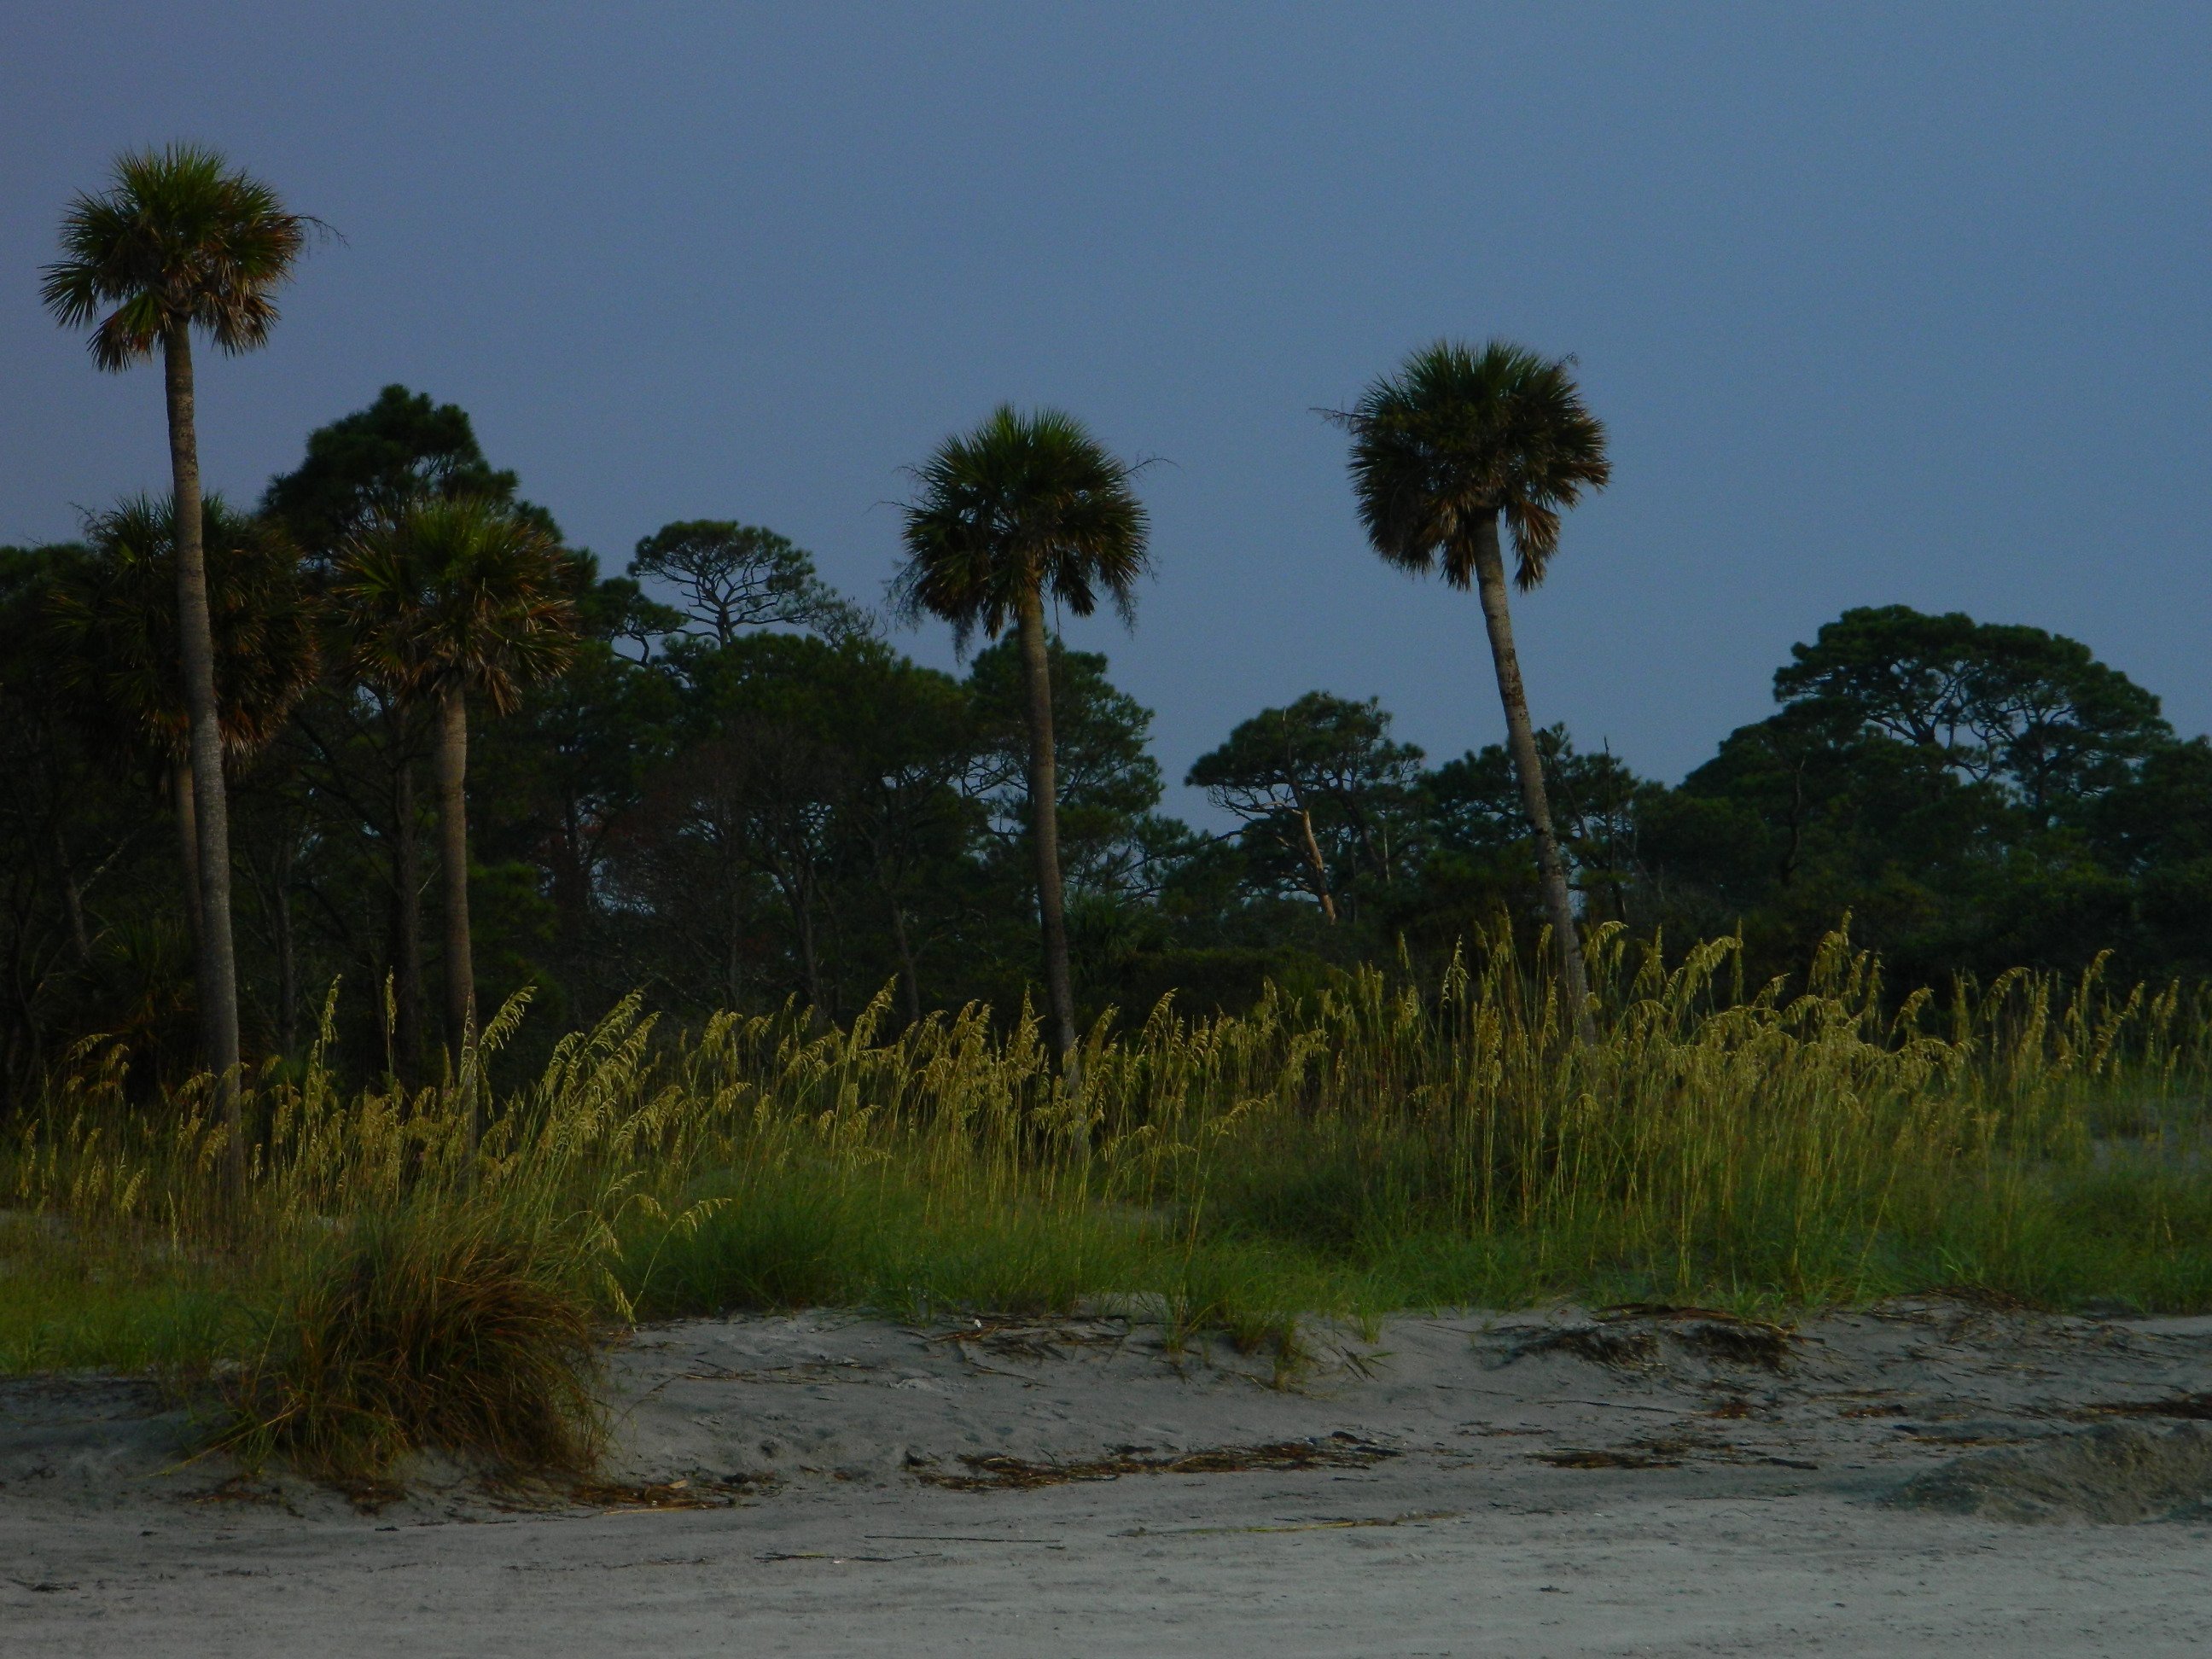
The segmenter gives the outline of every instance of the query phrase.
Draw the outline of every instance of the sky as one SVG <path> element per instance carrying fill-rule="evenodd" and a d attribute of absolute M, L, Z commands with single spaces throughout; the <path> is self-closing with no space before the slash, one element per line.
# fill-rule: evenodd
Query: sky
<path fill-rule="evenodd" d="M 1567 355 L 1612 440 L 1613 483 L 1570 516 L 1549 581 L 1516 610 L 1534 712 L 1650 775 L 1676 780 L 1770 707 L 1772 670 L 1847 606 L 1899 603 L 2063 631 L 2159 694 L 2185 734 L 2211 726 L 2212 9 L 2200 6 L 758 5 L 106 5 L 0 8 L 0 544 L 67 537 L 82 511 L 167 481 L 158 371 L 101 375 L 36 297 L 62 208 L 124 149 L 187 137 L 213 143 L 340 233 L 303 266 L 266 350 L 201 367 L 202 462 L 210 485 L 244 499 L 301 458 L 305 434 L 398 381 L 467 408 L 486 451 L 612 573 L 665 521 L 734 517 L 788 534 L 846 591 L 874 601 L 896 564 L 904 469 L 1002 400 L 1066 408 L 1145 472 L 1155 565 L 1132 634 L 1105 617 L 1068 626 L 1147 707 L 1170 784 L 1239 719 L 1315 689 L 1376 697 L 1437 761 L 1503 735 L 1474 599 L 1386 568 L 1364 547 L 1346 481 L 1344 436 L 1318 416 L 1437 337 L 1504 337 Z M 896 635 L 921 660 L 954 665 L 945 630 Z"/>

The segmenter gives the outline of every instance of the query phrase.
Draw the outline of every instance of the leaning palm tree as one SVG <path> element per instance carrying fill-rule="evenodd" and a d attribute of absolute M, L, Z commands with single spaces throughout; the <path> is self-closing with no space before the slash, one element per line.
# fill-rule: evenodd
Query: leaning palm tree
<path fill-rule="evenodd" d="M 1588 410 L 1564 361 L 1548 360 L 1516 345 L 1492 341 L 1479 350 L 1446 340 L 1414 353 L 1395 374 L 1372 382 L 1353 410 L 1336 416 L 1353 434 L 1350 469 L 1362 522 L 1375 551 L 1390 563 L 1420 574 L 1439 568 L 1449 586 L 1476 588 L 1481 604 L 1508 729 L 1509 747 L 1534 845 L 1543 896 L 1553 934 L 1563 996 L 1583 1042 L 1595 1041 L 1585 971 L 1568 883 L 1553 827 L 1510 623 L 1499 532 L 1501 519 L 1511 533 L 1517 560 L 1515 583 L 1525 592 L 1540 585 L 1558 544 L 1561 512 L 1610 477 L 1603 428 Z"/>
<path fill-rule="evenodd" d="M 894 604 L 909 619 L 926 612 L 951 622 L 962 648 L 977 629 L 994 638 L 1011 623 L 1018 632 L 1025 677 L 1029 744 L 1028 797 L 1047 989 L 1056 1046 L 1065 1069 L 1074 1062 L 1077 1038 L 1059 852 L 1049 661 L 1043 609 L 1047 596 L 1077 616 L 1090 616 L 1103 594 L 1127 622 L 1132 617 L 1134 583 L 1147 568 L 1147 516 L 1132 486 L 1136 468 L 1111 456 L 1074 417 L 1048 410 L 1024 415 L 1004 404 L 971 434 L 949 439 L 915 474 L 918 489 L 906 508 L 903 538 L 908 560 L 891 584 Z"/>
<path fill-rule="evenodd" d="M 58 683 L 101 746 L 116 757 L 149 763 L 166 775 L 174 808 L 185 883 L 187 924 L 195 944 L 204 927 L 198 879 L 198 794 L 177 629 L 175 515 L 171 502 L 139 495 L 86 520 L 87 550 L 65 562 L 48 598 L 46 623 Z M 316 676 L 315 623 L 300 579 L 300 554 L 271 519 L 240 515 L 212 495 L 203 503 L 203 542 L 209 556 L 210 635 L 218 696 L 217 724 L 226 763 L 243 763 L 272 743 Z"/>
<path fill-rule="evenodd" d="M 346 539 L 337 556 L 329 601 L 356 672 L 402 704 L 427 703 L 434 708 L 449 1041 L 456 1075 L 477 1026 L 469 901 L 465 792 L 469 695 L 476 692 L 499 714 L 514 712 L 525 685 L 550 678 L 566 666 L 578 631 L 569 560 L 544 529 L 501 504 L 478 497 L 420 499 L 403 505 Z"/>
<path fill-rule="evenodd" d="M 91 327 L 90 351 L 100 369 L 119 372 L 161 349 L 164 362 L 175 524 L 178 633 L 195 798 L 201 926 L 196 958 L 204 1061 L 220 1079 L 221 1104 L 233 1148 L 230 1178 L 241 1182 L 245 1168 L 237 1122 L 238 1002 L 230 910 L 230 860 L 197 450 L 191 331 L 198 326 L 225 353 L 240 354 L 264 344 L 279 315 L 272 295 L 288 278 L 313 222 L 288 212 L 274 192 L 205 148 L 179 145 L 118 157 L 106 192 L 79 196 L 64 216 L 61 259 L 46 268 L 42 299 L 64 327 Z"/>

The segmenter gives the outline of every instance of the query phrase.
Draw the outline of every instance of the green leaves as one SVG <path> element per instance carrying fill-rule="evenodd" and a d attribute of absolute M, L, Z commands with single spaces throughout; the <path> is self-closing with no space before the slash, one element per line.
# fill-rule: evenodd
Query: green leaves
<path fill-rule="evenodd" d="M 1967 781 L 1993 783 L 2041 818 L 2061 816 L 2069 805 L 2124 781 L 2133 764 L 2172 739 L 2155 696 L 2096 659 L 2083 643 L 2031 627 L 1978 623 L 1964 614 L 1926 615 L 1903 605 L 1853 609 L 1822 628 L 1813 644 L 1792 647 L 1792 660 L 1775 675 L 1776 698 L 1792 707 L 1819 706 L 1847 725 L 1929 751 Z"/>
<path fill-rule="evenodd" d="M 300 466 L 272 479 L 264 495 L 263 507 L 283 520 L 302 546 L 319 556 L 327 554 L 350 532 L 421 495 L 474 496 L 506 505 L 556 539 L 560 531 L 544 509 L 516 499 L 516 473 L 489 465 L 465 410 L 394 384 L 386 386 L 374 402 L 311 432 Z"/>
<path fill-rule="evenodd" d="M 1304 888 L 1317 898 L 1337 894 L 1366 875 L 1387 883 L 1393 877 L 1393 842 L 1399 863 L 1405 860 L 1408 811 L 1420 774 L 1421 750 L 1390 738 L 1391 717 L 1375 699 L 1362 703 L 1316 690 L 1285 708 L 1267 709 L 1236 726 L 1224 743 L 1194 761 L 1185 781 L 1243 823 L 1240 842 L 1261 881 L 1287 889 Z"/>
<path fill-rule="evenodd" d="M 1396 374 L 1373 381 L 1353 410 L 1331 416 L 1352 433 L 1352 478 L 1362 521 L 1376 552 L 1389 562 L 1424 574 L 1440 564 L 1447 582 L 1463 589 L 1472 585 L 1476 528 L 1503 517 L 1518 555 L 1517 584 L 1525 589 L 1538 586 L 1558 543 L 1561 511 L 1577 503 L 1583 489 L 1602 489 L 1611 476 L 1603 427 L 1588 410 L 1563 359 L 1552 361 L 1516 345 L 1493 340 L 1480 349 L 1446 339 L 1413 354 Z"/>
<path fill-rule="evenodd" d="M 273 292 L 286 281 L 315 221 L 288 212 L 270 187 L 230 167 L 220 153 L 198 145 L 179 144 L 118 156 L 108 191 L 78 196 L 64 216 L 61 259 L 46 268 L 41 299 L 64 327 L 92 327 L 90 349 L 99 368 L 116 372 L 145 357 L 167 328 L 199 326 L 226 352 L 245 352 L 264 344 L 279 314 Z"/>
<path fill-rule="evenodd" d="M 811 555 L 773 531 L 722 520 L 672 522 L 639 542 L 628 571 L 632 578 L 659 580 L 677 590 L 684 609 L 667 631 L 692 633 L 727 647 L 744 629 L 777 625 L 811 628 L 832 638 L 868 631 L 867 617 L 818 579 Z"/>
<path fill-rule="evenodd" d="M 1078 617 L 1091 615 L 1103 597 L 1127 620 L 1132 616 L 1135 583 L 1148 568 L 1148 517 L 1132 485 L 1138 467 L 1112 457 L 1073 416 L 1050 409 L 1025 414 L 1003 404 L 972 433 L 949 440 L 916 472 L 917 490 L 905 509 L 904 543 L 909 558 L 890 587 L 894 606 L 909 619 L 927 613 L 951 623 L 963 646 L 976 628 L 994 639 L 1027 604 L 1048 597 Z"/>
<path fill-rule="evenodd" d="M 168 499 L 140 495 L 87 520 L 88 549 L 66 562 L 46 599 L 47 637 L 57 680 L 92 727 L 106 738 L 169 757 L 182 753 L 187 725 L 176 621 L 177 583 L 173 511 Z M 219 723 L 225 750 L 236 757 L 255 753 L 274 740 L 318 671 L 318 650 L 311 603 L 299 580 L 299 553 L 272 520 L 239 514 L 215 495 L 203 504 L 203 533 L 207 551 Z"/>
<path fill-rule="evenodd" d="M 501 504 L 474 497 L 416 500 L 382 517 L 345 543 L 330 597 L 357 672 L 401 698 L 423 696 L 456 681 L 484 696 L 501 714 L 514 712 L 523 686 L 557 674 L 573 653 L 578 623 L 562 551 L 541 528 Z"/>

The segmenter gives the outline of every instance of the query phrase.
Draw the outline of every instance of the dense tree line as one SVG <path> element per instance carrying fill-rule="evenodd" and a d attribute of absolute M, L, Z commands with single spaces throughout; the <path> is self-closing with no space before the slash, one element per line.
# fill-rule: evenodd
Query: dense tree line
<path fill-rule="evenodd" d="M 466 412 L 398 386 L 318 431 L 251 507 L 199 494 L 188 351 L 194 328 L 234 350 L 258 344 L 276 316 L 267 296 L 312 227 L 204 152 L 173 149 L 120 166 L 116 190 L 73 208 L 47 296 L 109 368 L 161 352 L 170 394 L 173 489 L 88 515 L 78 542 L 0 552 L 0 1078 L 18 1097 L 88 1033 L 119 1033 L 160 1077 L 222 1059 L 296 1060 L 335 982 L 341 1054 L 355 1071 L 418 1080 L 460 1059 L 485 1002 L 530 987 L 541 1042 L 637 989 L 681 1021 L 797 1000 L 826 1020 L 848 1019 L 888 988 L 897 1019 L 979 1000 L 1008 1014 L 1031 1001 L 1062 1055 L 1107 1006 L 1222 1008 L 1364 958 L 1438 963 L 1477 926 L 1553 931 L 1562 985 L 1580 985 L 1577 931 L 1601 921 L 1681 939 L 1741 930 L 1754 972 L 1787 972 L 1844 913 L 1905 985 L 2118 954 L 2131 974 L 2212 972 L 2212 745 L 2176 737 L 2153 696 L 2063 636 L 1893 607 L 1851 611 L 1796 648 L 1775 678 L 1776 713 L 1733 733 L 1679 787 L 1652 781 L 1532 719 L 1512 644 L 1505 552 L 1523 589 L 1541 581 L 1567 507 L 1607 479 L 1604 436 L 1561 364 L 1504 345 L 1421 351 L 1346 411 L 1354 497 L 1375 552 L 1478 596 L 1509 738 L 1432 766 L 1378 705 L 1317 690 L 1237 721 L 1187 775 L 1233 828 L 1203 834 L 1167 816 L 1146 710 L 1111 683 L 1106 658 L 1064 646 L 1047 614 L 1128 605 L 1149 556 L 1136 476 L 1066 416 L 1002 410 L 917 468 L 894 611 L 948 620 L 970 652 L 957 676 L 918 665 L 783 536 L 730 520 L 671 521 L 611 574 L 481 451 Z"/>
<path fill-rule="evenodd" d="M 1017 636 L 982 647 L 957 677 L 911 662 L 788 541 L 757 526 L 685 520 L 642 538 L 624 574 L 606 576 L 482 456 L 464 412 L 398 388 L 320 432 L 252 513 L 216 501 L 207 514 L 217 671 L 228 757 L 245 1053 L 297 1055 L 335 979 L 348 1054 L 364 1069 L 423 1075 L 469 1011 L 440 988 L 535 988 L 547 1032 L 589 1018 L 634 988 L 683 1018 L 799 999 L 841 1020 L 890 985 L 899 1018 L 978 998 L 1012 1012 L 1038 981 L 1026 686 Z M 1796 649 L 1775 678 L 1778 708 L 1670 788 L 1550 727 L 1534 733 L 1577 914 L 1685 936 L 1744 929 L 1759 968 L 1786 971 L 1844 911 L 1907 981 L 2120 951 L 2130 972 L 2212 970 L 2212 746 L 2174 736 L 2152 696 L 2064 637 L 1894 607 L 1850 611 Z M 1434 960 L 1474 924 L 1505 914 L 1532 933 L 1546 916 L 1540 872 L 1510 756 L 1498 744 L 1431 765 L 1377 704 L 1316 691 L 1237 721 L 1187 774 L 1235 827 L 1208 836 L 1165 816 L 1146 711 L 1111 683 L 1106 658 L 1046 640 L 1075 1015 L 1175 993 L 1189 1006 L 1237 1006 L 1261 983 L 1404 948 Z M 82 542 L 0 554 L 0 732 L 5 735 L 5 1060 L 18 1087 L 84 1032 L 119 1031 L 173 1068 L 193 1054 L 190 803 L 180 799 L 167 505 L 135 500 L 88 520 Z M 372 599 L 410 589 L 404 574 L 364 598 L 359 525 L 393 493 L 465 502 L 464 533 L 501 505 L 546 562 L 547 594 L 574 620 L 556 661 L 477 700 L 465 768 L 472 915 L 459 930 L 435 852 L 442 728 L 435 642 L 395 641 Z M 457 943 L 474 939 L 473 968 L 450 974 Z"/>

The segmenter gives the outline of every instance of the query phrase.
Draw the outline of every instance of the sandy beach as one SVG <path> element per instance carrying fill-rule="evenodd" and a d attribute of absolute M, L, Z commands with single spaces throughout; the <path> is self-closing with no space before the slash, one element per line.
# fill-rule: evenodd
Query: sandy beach
<path fill-rule="evenodd" d="M 1171 1352 L 1156 1328 L 1115 1318 L 912 1325 L 830 1313 L 691 1322 L 644 1330 L 609 1356 L 616 1418 L 608 1464 L 588 1483 L 504 1485 L 454 1468 L 411 1470 L 405 1492 L 351 1494 L 181 1456 L 192 1424 L 145 1382 L 70 1376 L 0 1383 L 0 1648 L 15 1655 L 677 1654 L 2128 1654 L 2199 1652 L 2212 1612 L 2212 1451 L 2191 1419 L 2212 1379 L 2212 1320 L 2066 1319 L 1936 1299 L 1817 1320 L 1792 1333 L 1679 1310 L 1405 1316 L 1367 1332 L 1320 1327 L 1296 1368 L 1212 1344 Z"/>

